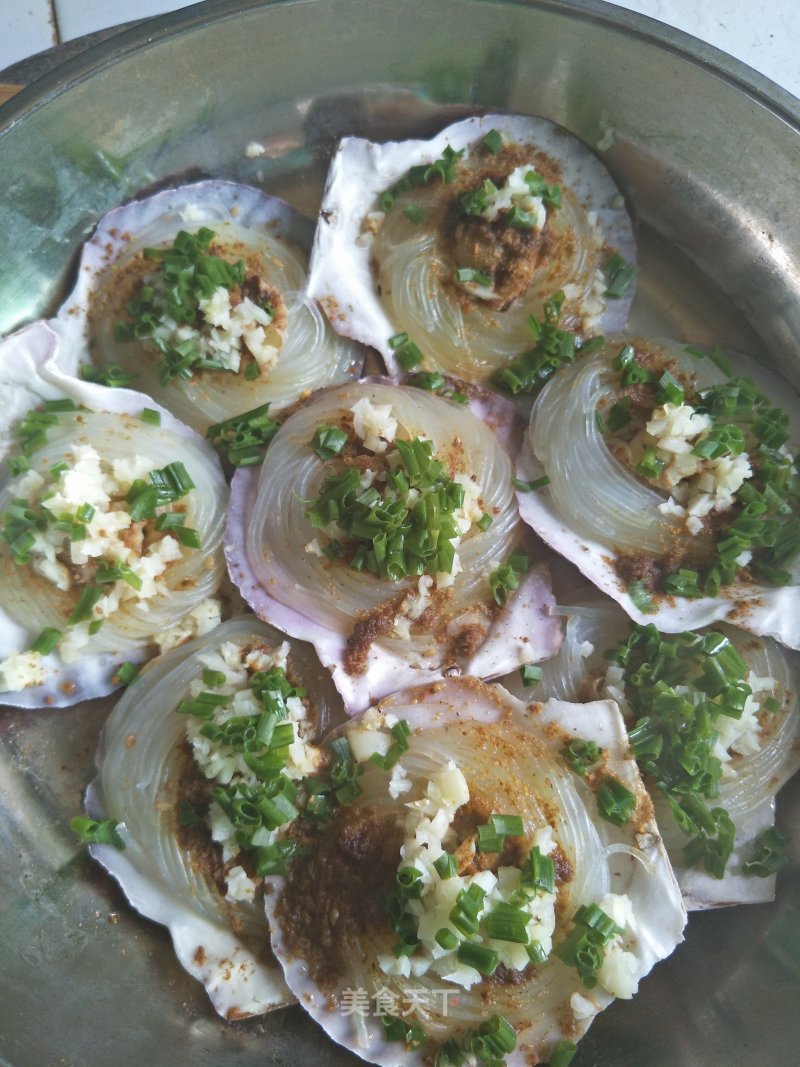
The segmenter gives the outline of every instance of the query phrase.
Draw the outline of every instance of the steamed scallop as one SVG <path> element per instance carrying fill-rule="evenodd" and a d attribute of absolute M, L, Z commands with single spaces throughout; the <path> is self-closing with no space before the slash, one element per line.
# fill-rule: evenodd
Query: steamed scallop
<path fill-rule="evenodd" d="M 358 138 L 344 138 L 333 161 L 326 186 L 310 270 L 309 291 L 320 300 L 337 331 L 377 348 L 393 375 L 414 366 L 484 383 L 533 345 L 530 318 L 541 321 L 554 295 L 563 293 L 562 326 L 582 336 L 624 329 L 632 294 L 634 246 L 630 221 L 618 189 L 598 158 L 567 131 L 545 119 L 527 116 L 487 115 L 459 121 L 430 140 L 377 144 Z"/>
<path fill-rule="evenodd" d="M 694 629 L 725 619 L 755 634 L 768 635 L 793 648 L 800 648 L 800 517 L 797 500 L 795 450 L 800 439 L 800 407 L 791 385 L 744 355 L 685 348 L 675 343 L 619 339 L 585 360 L 563 368 L 546 384 L 532 411 L 529 429 L 518 459 L 517 474 L 523 481 L 549 480 L 519 495 L 521 514 L 536 532 L 640 623 L 652 622 L 666 633 Z"/>
<path fill-rule="evenodd" d="M 386 1065 L 486 1061 L 520 1065 L 564 1058 L 594 1019 L 616 997 L 631 998 L 645 975 L 681 941 L 686 914 L 652 816 L 652 808 L 629 754 L 621 717 L 612 701 L 572 704 L 554 700 L 528 708 L 501 688 L 463 677 L 397 693 L 352 722 L 329 743 L 336 800 L 329 821 L 321 827 L 292 829 L 304 848 L 283 876 L 272 877 L 265 899 L 275 950 L 294 995 L 333 1039 L 367 1061 Z M 579 741 L 596 744 L 602 760 L 593 775 L 578 775 L 563 755 Z"/>
<path fill-rule="evenodd" d="M 114 209 L 102 218 L 82 254 L 77 284 L 54 323 L 64 339 L 63 365 L 74 374 L 77 363 L 92 360 L 84 374 L 99 380 L 125 381 L 154 397 L 190 426 L 201 432 L 269 402 L 274 413 L 314 390 L 352 377 L 362 362 L 355 346 L 337 336 L 305 291 L 307 262 L 314 225 L 284 202 L 251 187 L 220 181 L 206 181 L 170 189 Z"/>
<path fill-rule="evenodd" d="M 390 386 L 378 379 L 328 390 L 312 399 L 283 423 L 260 469 L 235 473 L 225 545 L 231 577 L 256 613 L 291 635 L 312 641 L 351 712 L 363 711 L 370 703 L 404 685 L 438 676 L 445 670 L 491 676 L 553 654 L 561 640 L 546 571 L 532 563 L 536 549 L 527 547 L 511 484 L 511 463 L 501 440 L 515 447 L 517 416 L 508 402 L 476 389 L 468 407 L 418 388 Z"/>
<path fill-rule="evenodd" d="M 696 633 L 661 635 L 653 628 L 632 624 L 617 605 L 595 600 L 564 606 L 567 619 L 564 643 L 557 656 L 541 665 L 541 680 L 526 687 L 517 672 L 501 681 L 518 698 L 532 702 L 550 695 L 566 700 L 600 697 L 616 700 L 628 727 L 633 750 L 654 803 L 660 829 L 686 903 L 690 909 L 774 900 L 776 874 L 782 865 L 781 831 L 775 829 L 775 795 L 800 766 L 800 714 L 793 672 L 795 664 L 774 640 L 758 637 L 724 624 Z"/>
<path fill-rule="evenodd" d="M 4 702 L 21 706 L 66 705 L 110 692 L 133 674 L 133 665 L 218 624 L 221 606 L 215 595 L 224 574 L 222 540 L 228 491 L 216 453 L 204 440 L 142 394 L 83 382 L 65 375 L 57 367 L 58 337 L 44 324 L 38 323 L 6 339 L 0 347 L 0 381 L 6 401 L 2 419 L 3 471 L 0 483 L 0 571 L 0 695 Z"/>
<path fill-rule="evenodd" d="M 337 696 L 312 651 L 251 617 L 229 621 L 202 638 L 173 651 L 149 665 L 117 705 L 104 728 L 97 757 L 98 775 L 87 794 L 87 811 L 97 820 L 113 820 L 117 844 L 93 844 L 91 853 L 119 883 L 134 908 L 169 929 L 179 961 L 188 972 L 203 983 L 217 1012 L 227 1019 L 241 1019 L 280 1007 L 294 1000 L 270 951 L 268 928 L 261 903 L 263 871 L 276 868 L 269 852 L 275 835 L 266 817 L 255 827 L 251 816 L 247 833 L 237 832 L 224 812 L 244 792 L 278 795 L 277 784 L 287 788 L 315 769 L 319 754 L 312 741 L 317 731 L 327 729 L 336 711 Z M 267 722 L 271 727 L 270 738 L 264 743 Z"/>

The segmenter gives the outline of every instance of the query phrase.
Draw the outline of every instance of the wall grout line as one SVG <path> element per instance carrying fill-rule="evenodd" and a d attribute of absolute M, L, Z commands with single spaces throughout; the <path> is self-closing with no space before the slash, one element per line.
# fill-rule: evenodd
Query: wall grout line
<path fill-rule="evenodd" d="M 62 43 L 57 10 L 55 0 L 49 0 L 50 16 L 50 21 L 53 28 L 53 32 L 54 40 L 52 44 L 57 45 Z"/>

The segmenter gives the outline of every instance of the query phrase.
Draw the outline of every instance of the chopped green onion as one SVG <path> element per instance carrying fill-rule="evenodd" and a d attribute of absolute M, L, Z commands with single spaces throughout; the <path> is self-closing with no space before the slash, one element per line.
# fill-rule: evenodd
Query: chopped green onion
<path fill-rule="evenodd" d="M 418 225 L 422 223 L 427 217 L 427 213 L 425 209 L 418 205 L 410 202 L 403 210 L 403 213 L 413 224 Z"/>
<path fill-rule="evenodd" d="M 452 931 L 443 926 L 435 935 L 435 939 L 442 948 L 449 951 L 456 949 L 459 943 L 459 939 Z"/>
<path fill-rule="evenodd" d="M 433 863 L 434 868 L 442 880 L 447 880 L 453 877 L 457 874 L 457 866 L 455 856 L 447 852 L 443 852 Z"/>
<path fill-rule="evenodd" d="M 547 380 L 562 366 L 573 361 L 577 352 L 585 352 L 604 341 L 601 337 L 581 345 L 575 334 L 559 329 L 558 325 L 565 296 L 563 291 L 557 291 L 545 304 L 541 321 L 531 314 L 528 319 L 528 324 L 534 339 L 534 347 L 515 359 L 505 367 L 495 371 L 492 377 L 492 383 L 514 394 L 538 392 Z"/>
<path fill-rule="evenodd" d="M 153 409 L 143 408 L 140 414 L 141 421 L 148 424 L 159 426 L 161 422 L 161 415 L 159 411 Z"/>
<path fill-rule="evenodd" d="M 525 211 L 519 207 L 515 205 L 507 212 L 505 219 L 506 224 L 514 229 L 527 230 L 533 230 L 536 226 L 536 217 L 533 213 Z"/>
<path fill-rule="evenodd" d="M 233 467 L 248 467 L 260 463 L 266 450 L 279 428 L 279 424 L 269 417 L 270 404 L 266 403 L 218 424 L 211 425 L 206 432 L 206 437 L 216 449 L 222 452 Z"/>
<path fill-rule="evenodd" d="M 488 275 L 480 271 L 470 268 L 458 268 L 456 271 L 456 280 L 462 284 L 474 284 L 489 289 L 492 285 L 492 278 Z"/>
<path fill-rule="evenodd" d="M 703 596 L 698 584 L 699 575 L 697 571 L 689 569 L 681 568 L 676 572 L 667 576 L 664 580 L 664 588 L 667 594 L 677 596 L 689 598 L 698 598 Z"/>
<path fill-rule="evenodd" d="M 71 830 L 78 835 L 83 842 L 97 844 L 107 844 L 124 851 L 125 844 L 118 832 L 119 821 L 115 819 L 96 820 L 87 816 L 79 816 L 71 819 L 70 826 Z"/>
<path fill-rule="evenodd" d="M 510 904 L 501 902 L 497 904 L 485 918 L 484 923 L 487 936 L 492 939 L 506 941 L 526 945 L 529 939 L 526 927 L 531 917 L 528 913 Z"/>
<path fill-rule="evenodd" d="M 789 836 L 779 829 L 773 826 L 762 832 L 755 840 L 752 858 L 742 863 L 742 871 L 746 876 L 768 877 L 780 870 L 788 861 L 786 850 L 789 843 Z"/>
<path fill-rule="evenodd" d="M 607 432 L 614 434 L 631 420 L 630 407 L 630 397 L 623 397 L 612 406 L 607 415 L 605 421 L 605 425 Z"/>
<path fill-rule="evenodd" d="M 602 818 L 616 825 L 621 827 L 626 825 L 637 806 L 636 796 L 616 778 L 608 775 L 602 782 L 597 793 L 598 810 Z"/>
<path fill-rule="evenodd" d="M 601 748 L 595 741 L 576 738 L 570 741 L 562 748 L 561 753 L 564 759 L 577 774 L 585 776 L 589 767 L 599 761 L 601 754 Z"/>
<path fill-rule="evenodd" d="M 12 476 L 16 476 L 24 473 L 31 469 L 31 465 L 28 459 L 24 456 L 13 456 L 7 460 L 7 465 Z"/>
<path fill-rule="evenodd" d="M 43 655 L 49 655 L 56 647 L 63 635 L 62 631 L 52 627 L 46 627 L 40 633 L 31 646 L 31 651 Z"/>
<path fill-rule="evenodd" d="M 437 1051 L 434 1061 L 433 1067 L 463 1067 L 464 1063 L 464 1057 L 455 1039 L 450 1038 L 441 1045 Z"/>
<path fill-rule="evenodd" d="M 524 686 L 531 686 L 537 684 L 542 681 L 543 673 L 542 668 L 534 665 L 524 665 L 520 670 L 521 681 Z"/>
<path fill-rule="evenodd" d="M 559 1042 L 548 1060 L 547 1067 L 569 1067 L 577 1051 L 577 1045 L 565 1039 Z"/>
<path fill-rule="evenodd" d="M 502 564 L 489 575 L 489 583 L 495 602 L 502 607 L 507 601 L 512 591 L 518 587 L 520 578 L 527 570 L 530 564 L 529 558 L 522 553 L 514 552 L 508 558 L 506 562 Z"/>
<path fill-rule="evenodd" d="M 539 942 L 535 941 L 531 941 L 526 948 L 530 962 L 536 964 L 541 964 L 547 962 L 548 956 Z"/>
<path fill-rule="evenodd" d="M 666 461 L 659 458 L 655 448 L 651 446 L 646 446 L 641 459 L 634 468 L 636 472 L 643 477 L 649 479 L 656 479 L 660 476 L 666 465 Z"/>
<path fill-rule="evenodd" d="M 636 351 L 633 345 L 625 345 L 619 351 L 613 362 L 614 369 L 621 372 L 623 386 L 654 382 L 655 374 L 640 364 L 636 357 Z"/>
<path fill-rule="evenodd" d="M 502 135 L 498 130 L 493 128 L 482 138 L 481 145 L 488 152 L 494 154 L 500 151 L 503 143 L 503 139 Z"/>
<path fill-rule="evenodd" d="M 555 868 L 554 861 L 548 856 L 542 853 L 538 846 L 533 846 L 521 870 L 521 885 L 525 888 L 550 893 L 555 893 Z"/>
<path fill-rule="evenodd" d="M 727 862 L 733 850 L 735 834 L 735 825 L 726 811 L 721 808 L 714 808 L 708 813 L 711 824 L 709 828 L 699 827 L 700 833 L 685 846 L 683 852 L 685 861 L 688 866 L 703 865 L 709 874 L 719 879 L 723 878 Z"/>
<path fill-rule="evenodd" d="M 678 406 L 684 403 L 684 390 L 668 370 L 665 370 L 657 382 L 658 391 L 654 402 L 658 405 L 663 405 L 669 403 Z"/>
<path fill-rule="evenodd" d="M 485 532 L 493 524 L 493 517 L 486 511 L 476 522 L 475 524 L 481 532 Z"/>
<path fill-rule="evenodd" d="M 122 685 L 130 685 L 139 673 L 141 667 L 129 661 L 125 661 L 116 669 L 115 677 Z"/>
<path fill-rule="evenodd" d="M 218 688 L 225 684 L 226 678 L 225 671 L 217 670 L 210 668 L 204 668 L 202 672 L 202 678 L 203 684 L 212 688 Z"/>
<path fill-rule="evenodd" d="M 489 975 L 493 974 L 500 962 L 498 953 L 496 951 L 468 941 L 462 941 L 458 946 L 456 955 L 459 962 L 474 968 L 484 975 Z"/>
<path fill-rule="evenodd" d="M 73 625 L 91 618 L 93 608 L 99 600 L 104 595 L 104 591 L 100 585 L 89 585 L 83 589 L 78 600 L 69 616 L 69 624 Z"/>
<path fill-rule="evenodd" d="M 445 377 L 441 374 L 437 372 L 418 372 L 409 377 L 408 384 L 428 391 L 437 392 L 445 385 Z"/>
<path fill-rule="evenodd" d="M 322 424 L 316 427 L 310 446 L 320 459 L 329 460 L 341 453 L 348 440 L 348 434 L 340 428 L 326 424 Z"/>
<path fill-rule="evenodd" d="M 484 852 L 499 852 L 503 849 L 506 836 L 522 836 L 524 832 L 524 826 L 521 817 L 501 814 L 492 814 L 488 823 L 477 827 L 478 848 Z"/>
<path fill-rule="evenodd" d="M 644 581 L 640 579 L 634 579 L 629 583 L 627 591 L 630 598 L 635 608 L 641 612 L 647 614 L 651 614 L 657 612 L 657 607 L 650 594 Z"/>
<path fill-rule="evenodd" d="M 400 367 L 405 371 L 409 371 L 422 362 L 423 356 L 418 346 L 410 340 L 407 333 L 399 333 L 389 338 L 389 345 Z"/>
<path fill-rule="evenodd" d="M 618 252 L 614 252 L 604 264 L 602 270 L 607 282 L 605 295 L 613 299 L 619 299 L 626 295 L 632 284 L 638 271 L 636 267 L 627 263 Z"/>
<path fill-rule="evenodd" d="M 120 366 L 114 363 L 102 368 L 83 362 L 79 367 L 79 376 L 82 380 L 114 388 L 125 388 L 131 385 L 137 375 L 124 372 Z"/>
<path fill-rule="evenodd" d="M 550 477 L 545 475 L 537 479 L 527 481 L 519 479 L 515 477 L 511 480 L 514 488 L 522 492 L 526 492 L 538 490 L 545 487 L 550 484 Z"/>
<path fill-rule="evenodd" d="M 418 1023 L 410 1024 L 401 1018 L 382 1013 L 380 1017 L 384 1030 L 385 1041 L 403 1042 L 409 1049 L 417 1049 L 423 1047 L 427 1041 L 427 1037 L 422 1027 Z"/>

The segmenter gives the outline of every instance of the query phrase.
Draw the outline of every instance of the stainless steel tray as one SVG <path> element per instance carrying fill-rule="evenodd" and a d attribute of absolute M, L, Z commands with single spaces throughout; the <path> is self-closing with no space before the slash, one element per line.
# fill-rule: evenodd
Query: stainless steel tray
<path fill-rule="evenodd" d="M 488 107 L 547 115 L 597 147 L 624 188 L 639 218 L 641 276 L 633 325 L 696 342 L 717 342 L 751 350 L 798 381 L 800 323 L 800 214 L 797 210 L 797 176 L 800 165 L 800 105 L 792 97 L 735 61 L 673 30 L 599 2 L 525 4 L 495 0 L 299 0 L 273 3 L 212 1 L 134 29 L 69 62 L 0 109 L 0 332 L 52 310 L 67 283 L 78 244 L 101 212 L 150 183 L 188 172 L 260 182 L 312 213 L 317 204 L 328 153 L 340 133 L 385 136 L 429 133 L 459 114 Z M 92 772 L 94 742 L 111 702 L 99 702 L 68 711 L 0 712 L 0 1060 L 3 1067 L 188 1067 L 202 1061 L 228 1067 L 351 1063 L 296 1008 L 250 1023 L 224 1024 L 213 1014 L 202 990 L 175 962 L 166 932 L 133 914 L 112 881 L 88 860 L 67 829 Z M 792 863 L 781 875 L 776 904 L 692 916 L 686 943 L 646 981 L 633 1003 L 617 1003 L 594 1024 L 573 1067 L 748 1067 L 755 1059 L 775 1067 L 798 1067 L 800 990 L 800 782 L 780 797 L 779 822 L 794 835 Z M 253 139 L 268 147 L 266 157 L 247 160 L 243 149 Z"/>

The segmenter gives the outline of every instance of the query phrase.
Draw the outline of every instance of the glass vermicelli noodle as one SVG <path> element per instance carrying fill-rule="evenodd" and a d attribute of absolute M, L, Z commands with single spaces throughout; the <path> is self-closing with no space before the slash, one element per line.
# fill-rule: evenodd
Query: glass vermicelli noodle
<path fill-rule="evenodd" d="M 546 222 L 556 243 L 571 229 L 574 237 L 569 241 L 570 257 L 562 253 L 538 267 L 526 293 L 507 308 L 497 310 L 475 299 L 470 307 L 463 306 L 452 280 L 456 266 L 434 229 L 442 220 L 442 208 L 437 206 L 436 191 L 415 190 L 412 199 L 428 212 L 424 223 L 415 227 L 402 213 L 403 198 L 388 215 L 372 246 L 381 297 L 390 318 L 398 323 L 422 347 L 426 367 L 471 380 L 484 380 L 531 346 L 533 338 L 528 321 L 530 314 L 541 320 L 544 303 L 567 284 L 569 296 L 561 312 L 564 328 L 580 328 L 582 307 L 591 297 L 602 258 L 584 211 L 567 190 L 562 190 L 562 208 Z"/>
<path fill-rule="evenodd" d="M 117 209 L 104 218 L 84 254 L 86 264 L 78 286 L 61 311 L 55 325 L 68 339 L 84 328 L 83 344 L 99 368 L 117 367 L 133 377 L 133 387 L 155 397 L 189 425 L 202 432 L 210 426 L 269 402 L 274 413 L 296 401 L 302 394 L 350 378 L 361 361 L 353 344 L 335 333 L 314 301 L 305 294 L 308 258 L 313 228 L 310 222 L 285 203 L 247 186 L 215 181 L 180 187 Z M 275 352 L 262 366 L 256 360 L 254 376 L 244 372 L 252 366 L 243 361 L 237 370 L 196 369 L 164 378 L 164 357 L 148 332 L 129 341 L 117 337 L 118 326 L 132 322 L 129 304 L 159 269 L 158 259 L 142 256 L 146 249 L 167 250 L 181 230 L 195 235 L 204 227 L 214 233 L 210 252 L 231 264 L 244 261 L 245 285 L 262 286 L 273 319 L 264 326 L 264 340 Z M 204 345 L 225 334 L 227 317 L 201 322 L 183 331 L 188 337 L 195 328 Z M 99 246 L 107 239 L 114 254 L 104 256 Z"/>
<path fill-rule="evenodd" d="M 753 693 L 759 708 L 765 696 L 778 701 L 777 710 L 758 712 L 758 744 L 741 751 L 734 740 L 715 793 L 707 798 L 709 807 L 722 807 L 738 827 L 771 802 L 780 788 L 800 766 L 797 744 L 800 733 L 800 713 L 789 660 L 779 644 L 769 637 L 756 637 L 726 624 L 717 624 L 711 631 L 726 636 L 748 667 L 744 681 L 752 677 L 759 688 Z M 627 698 L 625 682 L 605 673 L 613 661 L 608 658 L 631 633 L 631 625 L 620 609 L 608 605 L 598 603 L 561 606 L 560 610 L 567 615 L 564 643 L 556 656 L 541 665 L 542 680 L 534 686 L 524 687 L 517 671 L 500 680 L 518 698 L 529 701 L 545 699 L 550 692 L 561 699 L 585 699 L 588 685 L 593 696 L 617 699 L 629 730 L 649 709 L 631 704 Z M 683 868 L 682 849 L 690 837 L 679 828 L 663 790 L 652 782 L 651 794 L 662 833 L 675 868 Z M 716 723 L 718 733 L 730 720 L 720 713 Z M 696 680 L 687 673 L 687 682 Z"/>
<path fill-rule="evenodd" d="M 357 401 L 367 396 L 376 405 L 390 404 L 398 425 L 398 439 L 428 438 L 432 443 L 434 456 L 446 457 L 454 437 L 460 439 L 463 449 L 463 471 L 477 481 L 484 509 L 495 516 L 487 531 L 471 530 L 458 549 L 464 571 L 456 575 L 448 610 L 456 615 L 487 595 L 487 575 L 505 559 L 518 534 L 518 517 L 510 481 L 510 461 L 487 426 L 464 408 L 415 389 L 356 384 L 331 390 L 300 409 L 282 427 L 272 443 L 261 473 L 247 533 L 247 552 L 254 569 L 273 596 L 287 596 L 287 602 L 336 629 L 349 632 L 358 613 L 369 612 L 412 585 L 408 582 L 392 582 L 342 564 L 332 567 L 325 558 L 304 550 L 316 533 L 305 513 L 309 503 L 316 497 L 328 468 L 311 449 L 310 443 L 318 424 L 337 423 Z M 267 557 L 269 570 L 262 561 Z"/>
<path fill-rule="evenodd" d="M 29 456 L 30 468 L 47 478 L 51 469 L 70 455 L 71 446 L 78 442 L 92 446 L 108 465 L 117 459 L 144 458 L 154 471 L 175 462 L 182 462 L 195 486 L 181 502 L 186 526 L 197 531 L 201 547 L 181 549 L 181 558 L 170 564 L 163 575 L 165 592 L 145 600 L 125 599 L 85 647 L 87 652 L 119 651 L 147 643 L 158 632 L 168 629 L 218 589 L 224 570 L 221 543 L 224 526 L 227 489 L 214 452 L 166 428 L 146 424 L 138 417 L 115 413 L 78 411 L 61 413 L 57 426 L 50 427 L 47 442 Z M 49 580 L 36 572 L 31 564 L 15 564 L 5 539 L 0 545 L 4 581 L 0 590 L 0 601 L 7 612 L 34 633 L 46 627 L 63 628 L 78 596 L 73 590 L 64 595 Z M 15 478 L 3 488 L 0 504 L 6 504 L 15 487 Z"/>
<path fill-rule="evenodd" d="M 548 491 L 560 516 L 576 533 L 618 550 L 662 555 L 671 545 L 697 544 L 698 539 L 657 510 L 667 497 L 645 484 L 611 453 L 597 424 L 595 414 L 599 404 L 610 399 L 614 394 L 608 358 L 601 354 L 563 368 L 545 385 L 532 410 L 530 429 L 533 451 L 544 467 L 549 478 Z"/>
<path fill-rule="evenodd" d="M 217 1010 L 224 1015 L 234 1007 L 240 1016 L 262 1012 L 291 1001 L 269 949 L 269 932 L 259 900 L 225 898 L 209 864 L 200 862 L 193 848 L 181 840 L 180 783 L 193 761 L 187 741 L 187 725 L 191 717 L 175 710 L 190 694 L 190 686 L 202 675 L 205 657 L 222 649 L 280 648 L 286 636 L 250 616 L 223 623 L 211 633 L 161 657 L 148 668 L 117 704 L 103 731 L 97 758 L 98 776 L 89 789 L 86 805 L 93 817 L 117 819 L 125 849 L 121 852 L 110 846 L 92 848 L 97 859 L 111 872 L 138 911 L 169 927 L 181 963 L 205 984 Z M 303 688 L 318 732 L 324 732 L 338 713 L 335 692 L 310 647 L 301 642 L 291 642 L 287 669 Z M 244 981 L 225 981 L 226 970 L 236 978 L 241 967 Z M 208 959 L 204 962 L 198 949 L 205 946 Z M 218 945 L 221 959 L 215 963 L 213 952 Z M 208 827 L 208 848 L 213 847 Z"/>
<path fill-rule="evenodd" d="M 493 811 L 521 817 L 527 843 L 543 831 L 551 835 L 568 875 L 555 889 L 555 945 L 578 909 L 618 893 L 629 893 L 634 905 L 648 892 L 661 901 L 661 930 L 642 933 L 646 957 L 662 939 L 669 940 L 684 921 L 656 836 L 639 850 L 630 830 L 620 832 L 598 817 L 592 788 L 561 761 L 556 738 L 571 736 L 570 714 L 585 714 L 582 705 L 546 705 L 542 725 L 501 687 L 484 685 L 472 679 L 452 679 L 434 687 L 400 693 L 380 703 L 378 710 L 410 725 L 409 747 L 400 759 L 404 790 L 394 798 L 387 789 L 388 773 L 367 761 L 359 778 L 361 793 L 349 802 L 345 822 L 356 830 L 374 820 L 385 839 L 431 796 L 429 788 L 438 775 L 458 769 L 470 789 L 465 807 L 480 824 Z M 574 970 L 555 956 L 526 969 L 512 980 L 478 981 L 470 987 L 452 983 L 434 968 L 413 970 L 406 978 L 378 961 L 391 959 L 396 937 L 387 918 L 361 929 L 347 958 L 325 956 L 324 976 L 317 985 L 315 960 L 294 959 L 297 915 L 283 928 L 292 911 L 293 879 L 277 882 L 266 903 L 279 957 L 286 967 L 287 982 L 334 1038 L 371 1061 L 394 1063 L 373 1028 L 367 1045 L 357 1026 L 348 1034 L 338 1012 L 324 1006 L 330 996 L 334 1004 L 345 988 L 364 988 L 372 998 L 383 988 L 395 1003 L 413 1003 L 413 1021 L 421 1025 L 429 1039 L 441 1043 L 454 1036 L 459 1041 L 494 1013 L 516 1027 L 522 1050 L 544 1057 L 556 1043 L 559 1029 L 582 1033 L 591 1017 L 610 1001 L 608 992 L 597 988 L 585 1003 L 585 1015 L 569 1023 L 575 993 L 581 988 Z M 614 738 L 619 720 L 610 704 L 587 705 L 585 715 L 595 717 L 609 751 L 609 765 L 617 774 L 625 751 Z M 312 868 L 326 871 L 326 855 L 342 840 L 340 827 L 330 844 L 324 832 L 310 842 Z M 337 886 L 319 887 L 318 911 L 337 906 Z M 441 847 L 453 849 L 460 838 L 444 835 Z M 421 863 L 398 853 L 393 864 Z M 304 891 L 303 915 L 313 909 L 308 893 Z M 414 834 L 405 821 L 407 843 Z M 440 818 L 421 806 L 434 822 Z M 348 736 L 350 725 L 336 736 Z M 387 853 L 379 862 L 392 863 Z"/>

